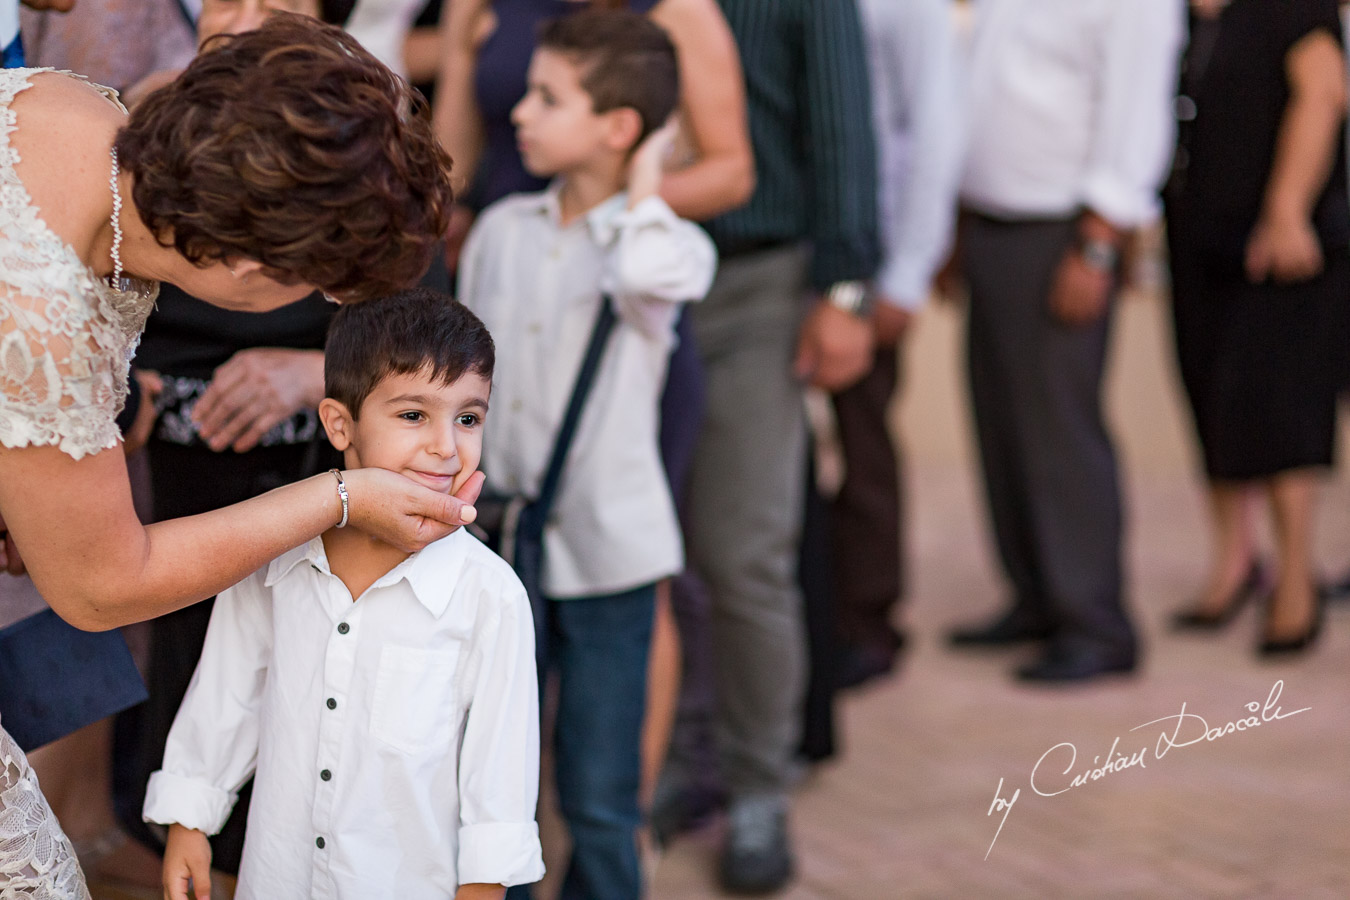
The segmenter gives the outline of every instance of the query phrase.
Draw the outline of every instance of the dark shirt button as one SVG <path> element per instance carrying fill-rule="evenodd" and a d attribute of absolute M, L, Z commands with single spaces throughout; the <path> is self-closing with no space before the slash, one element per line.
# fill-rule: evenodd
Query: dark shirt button
<path fill-rule="evenodd" d="M 327 769 L 323 769 L 320 773 L 321 780 L 326 782 L 331 780 L 332 776 L 331 771 Z"/>
<path fill-rule="evenodd" d="M 325 845 L 324 837 L 320 836 L 316 838 L 316 846 L 320 849 L 324 849 Z"/>
<path fill-rule="evenodd" d="M 328 709 L 333 710 L 337 708 L 337 701 L 333 698 L 327 698 L 326 704 Z"/>
<path fill-rule="evenodd" d="M 350 626 L 345 622 L 341 622 L 337 627 L 338 633 L 343 635 L 347 634 L 350 630 Z"/>

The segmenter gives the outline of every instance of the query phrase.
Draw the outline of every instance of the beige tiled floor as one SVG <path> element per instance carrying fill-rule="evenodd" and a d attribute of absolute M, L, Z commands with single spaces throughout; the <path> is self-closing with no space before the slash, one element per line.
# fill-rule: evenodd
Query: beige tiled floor
<path fill-rule="evenodd" d="M 1258 621 L 1252 610 L 1216 639 L 1173 636 L 1162 627 L 1167 612 L 1183 602 L 1202 569 L 1201 508 L 1188 480 L 1161 476 L 1131 480 L 1133 605 L 1148 645 L 1141 675 L 1085 688 L 1050 690 L 1014 686 L 1005 673 L 1017 653 L 958 655 L 941 646 L 945 626 L 996 607 L 999 592 L 984 551 L 972 481 L 966 471 L 929 465 L 913 472 L 916 580 L 905 619 L 917 641 L 898 676 L 848 699 L 843 706 L 844 757 L 813 774 L 797 795 L 793 820 L 801 877 L 784 896 L 793 900 L 954 897 L 1347 897 L 1350 891 L 1350 604 L 1333 609 L 1323 641 L 1309 658 L 1277 665 L 1258 663 L 1252 650 Z M 1217 726 L 1247 715 L 1244 703 L 1266 700 L 1276 680 L 1283 680 L 1282 709 L 1312 708 L 1294 717 L 1155 756 L 1159 735 L 1176 721 L 1132 732 L 1130 728 L 1186 709 Z M 1063 741 L 1076 745 L 1074 775 L 1108 752 L 1117 736 L 1126 757 L 1147 748 L 1143 763 L 1050 798 L 1034 794 L 1029 780 L 1040 756 Z M 689 900 L 717 895 L 712 877 L 717 827 L 677 843 L 659 865 L 653 896 L 658 900 Z M 1350 483 L 1335 484 L 1323 509 L 1322 556 L 1329 562 L 1350 565 Z M 1065 747 L 1040 766 L 1037 784 L 1047 793 L 1067 785 Z M 987 860 L 1002 814 L 987 815 L 1001 779 L 1003 798 L 1021 791 Z"/>

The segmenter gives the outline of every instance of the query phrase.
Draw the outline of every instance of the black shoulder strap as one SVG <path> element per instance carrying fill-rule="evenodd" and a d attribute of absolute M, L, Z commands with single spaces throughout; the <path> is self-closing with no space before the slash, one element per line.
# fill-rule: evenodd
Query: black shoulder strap
<path fill-rule="evenodd" d="M 540 525 L 546 520 L 555 498 L 567 457 L 589 394 L 592 388 L 608 339 L 616 321 L 612 298 L 604 295 L 567 408 L 554 444 L 548 465 L 537 497 L 533 504 Z"/>

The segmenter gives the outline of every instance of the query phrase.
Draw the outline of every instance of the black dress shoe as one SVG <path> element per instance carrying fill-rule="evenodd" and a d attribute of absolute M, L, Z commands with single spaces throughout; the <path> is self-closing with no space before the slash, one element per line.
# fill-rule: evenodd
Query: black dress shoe
<path fill-rule="evenodd" d="M 1293 636 L 1279 639 L 1264 637 L 1258 648 L 1259 654 L 1265 657 L 1285 657 L 1307 651 L 1314 645 L 1321 632 L 1325 613 L 1324 593 L 1320 592 L 1315 595 L 1313 616 L 1305 631 Z"/>
<path fill-rule="evenodd" d="M 1265 573 L 1259 562 L 1253 561 L 1243 581 L 1231 594 L 1221 609 L 1215 612 L 1204 610 L 1197 606 L 1190 609 L 1177 612 L 1172 619 L 1173 630 L 1210 631 L 1216 630 L 1230 623 L 1247 603 L 1259 595 L 1265 585 Z"/>
<path fill-rule="evenodd" d="M 1028 622 L 1025 616 L 1010 611 L 991 622 L 956 629 L 950 632 L 948 637 L 951 645 L 959 647 L 1000 646 L 1007 646 L 1021 643 L 1048 639 L 1054 631 L 1049 626 Z"/>
<path fill-rule="evenodd" d="M 1020 667 L 1016 673 L 1019 680 L 1031 682 L 1052 683 L 1080 682 L 1107 675 L 1130 673 L 1136 668 L 1136 654 L 1134 650 L 1123 650 L 1111 651 L 1083 646 L 1056 645 L 1051 647 L 1040 659 Z"/>
<path fill-rule="evenodd" d="M 845 644 L 839 654 L 835 669 L 835 683 L 837 689 L 844 690 L 859 687 L 874 680 L 885 677 L 893 671 L 898 649 L 876 643 Z"/>
<path fill-rule="evenodd" d="M 1323 598 L 1328 601 L 1350 601 L 1350 572 L 1348 572 L 1339 580 L 1331 582 L 1325 585 L 1323 589 Z"/>

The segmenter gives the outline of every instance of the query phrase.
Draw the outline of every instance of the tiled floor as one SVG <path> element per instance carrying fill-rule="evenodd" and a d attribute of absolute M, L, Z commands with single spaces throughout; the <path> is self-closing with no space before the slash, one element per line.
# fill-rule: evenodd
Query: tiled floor
<path fill-rule="evenodd" d="M 801 877 L 783 896 L 792 900 L 893 898 L 1210 897 L 1350 897 L 1350 603 L 1332 609 L 1322 642 L 1308 658 L 1277 665 L 1258 662 L 1252 650 L 1259 619 L 1248 610 L 1227 633 L 1213 638 L 1175 637 L 1163 627 L 1168 611 L 1183 602 L 1203 567 L 1202 509 L 1191 481 L 1176 477 L 1134 478 L 1131 487 L 1133 606 L 1147 642 L 1144 670 L 1136 678 L 1065 690 L 1016 687 L 1005 674 L 1017 653 L 955 654 L 941 645 L 944 628 L 997 606 L 998 590 L 985 550 L 972 479 L 964 469 L 928 467 L 912 472 L 915 581 L 905 619 L 916 640 L 900 674 L 847 700 L 843 707 L 844 757 L 814 773 L 799 791 L 793 812 Z M 657 869 L 655 900 L 689 900 L 717 895 L 711 875 L 717 844 L 717 826 L 676 843 Z M 1281 679 L 1283 712 L 1310 706 L 1307 712 L 1214 740 L 1176 747 L 1156 758 L 1160 733 L 1173 734 L 1177 719 L 1131 732 L 1133 727 L 1187 710 L 1215 727 L 1249 715 L 1244 704 L 1265 701 Z M 1332 485 L 1322 511 L 1322 559 L 1350 567 L 1350 482 Z M 1042 792 L 1056 792 L 1110 751 L 1118 737 L 1117 757 L 1143 753 L 1143 767 L 1126 768 L 1053 797 L 1032 791 L 1032 771 Z M 1001 780 L 1003 799 L 1021 791 L 990 851 L 1003 813 L 988 814 Z M 1067 777 L 1070 749 L 1061 746 L 1036 769 L 1041 755 L 1067 741 L 1078 753 Z M 1175 742 L 1188 742 L 1198 721 L 1189 718 Z"/>

